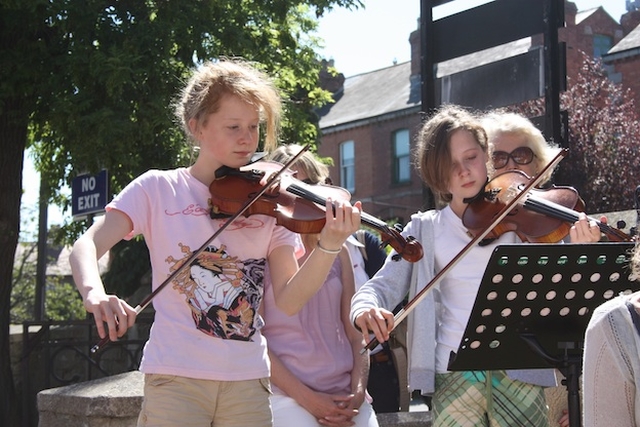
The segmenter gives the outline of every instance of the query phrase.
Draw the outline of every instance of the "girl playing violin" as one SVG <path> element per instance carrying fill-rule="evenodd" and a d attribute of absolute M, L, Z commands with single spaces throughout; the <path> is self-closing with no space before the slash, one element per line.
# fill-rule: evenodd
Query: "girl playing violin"
<path fill-rule="evenodd" d="M 409 352 L 409 383 L 411 388 L 432 396 L 433 425 L 437 427 L 466 425 L 481 426 L 548 426 L 548 418 L 543 386 L 556 385 L 553 370 L 450 372 L 448 368 L 450 353 L 457 351 L 475 300 L 484 270 L 495 247 L 507 243 L 521 243 L 515 232 L 506 232 L 486 246 L 475 245 L 461 261 L 437 283 L 409 316 L 408 332 Z M 472 237 L 461 219 L 469 201 L 484 188 L 489 174 L 488 164 L 490 157 L 487 136 L 478 118 L 458 106 L 443 106 L 424 124 L 419 133 L 414 157 L 423 180 L 445 205 L 440 209 L 415 213 L 403 233 L 410 233 L 425 245 L 430 244 L 421 260 L 413 265 L 402 261 L 395 263 L 387 262 L 375 276 L 356 292 L 351 305 L 351 320 L 366 336 L 370 330 L 380 342 L 386 341 L 394 325 L 394 316 L 391 311 L 408 292 L 410 300 L 471 241 Z M 581 219 L 571 233 L 573 241 L 580 241 L 580 236 L 590 235 L 592 226 L 586 219 Z"/>
<path fill-rule="evenodd" d="M 183 273 L 178 275 L 154 300 L 155 320 L 139 369 L 145 374 L 144 401 L 137 425 L 234 426 L 272 426 L 272 415 L 269 402 L 269 365 L 265 338 L 261 335 L 262 319 L 257 313 L 263 296 L 264 276 L 268 263 L 275 302 L 284 313 L 294 314 L 320 289 L 344 241 L 360 226 L 360 203 L 341 202 L 334 209 L 327 209 L 326 222 L 304 265 L 298 266 L 295 253 L 301 244 L 297 235 L 276 224 L 276 218 L 264 215 L 241 217 L 226 227 Z M 74 279 L 88 312 L 93 314 L 99 335 L 114 341 L 133 325 L 137 313 L 126 301 L 106 293 L 97 268 L 97 261 L 120 239 L 143 235 L 150 251 L 154 289 L 174 271 L 224 223 L 225 219 L 211 219 L 207 211 L 211 196 L 209 187 L 220 167 L 238 168 L 249 163 L 258 146 L 260 125 L 265 127 L 265 150 L 275 149 L 281 108 L 280 95 L 268 77 L 246 62 L 237 59 L 205 63 L 193 73 L 176 105 L 176 114 L 187 136 L 198 149 L 197 159 L 190 167 L 161 171 L 152 169 L 135 179 L 107 205 L 105 215 L 94 223 L 75 243 L 70 259 Z M 196 294 L 203 290 L 207 292 L 206 301 Z"/>

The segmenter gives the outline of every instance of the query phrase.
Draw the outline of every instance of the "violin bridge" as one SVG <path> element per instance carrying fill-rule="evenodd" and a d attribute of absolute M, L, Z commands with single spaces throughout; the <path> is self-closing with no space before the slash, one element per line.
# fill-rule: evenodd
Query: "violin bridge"
<path fill-rule="evenodd" d="M 523 189 L 523 187 L 518 185 L 510 185 L 505 191 L 505 198 L 504 202 L 507 203 L 511 202 L 514 199 L 520 194 Z"/>

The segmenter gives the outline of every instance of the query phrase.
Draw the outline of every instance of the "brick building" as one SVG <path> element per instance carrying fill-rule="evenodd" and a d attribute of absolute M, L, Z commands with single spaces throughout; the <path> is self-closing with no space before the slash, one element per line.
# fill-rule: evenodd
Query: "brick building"
<path fill-rule="evenodd" d="M 606 55 L 603 55 L 603 61 L 610 67 L 611 71 L 610 75 L 613 80 L 620 83 L 625 87 L 632 89 L 635 104 L 640 111 L 640 10 L 634 10 L 624 15 L 621 19 L 621 24 L 624 35 L 623 39 L 609 50 Z"/>
<path fill-rule="evenodd" d="M 396 218 L 401 223 L 408 221 L 412 212 L 427 209 L 432 202 L 426 199 L 420 178 L 412 167 L 410 154 L 414 139 L 422 120 L 420 90 L 420 33 L 417 29 L 409 35 L 412 60 L 385 68 L 345 78 L 341 75 L 335 77 L 323 76 L 323 87 L 331 87 L 336 102 L 320 111 L 321 143 L 318 154 L 334 158 L 331 174 L 335 183 L 352 191 L 353 199 L 362 201 L 365 212 L 385 220 Z M 593 56 L 603 58 L 612 80 L 620 82 L 635 93 L 636 104 L 640 112 L 640 11 L 629 12 L 622 17 L 620 24 L 600 7 L 579 12 L 573 2 L 565 1 L 565 27 L 558 30 L 559 41 L 566 42 L 567 62 L 567 79 L 569 86 L 577 75 L 581 62 L 581 51 Z M 438 64 L 438 78 L 524 53 L 543 43 L 542 35 L 537 35 Z"/>
<path fill-rule="evenodd" d="M 582 62 L 581 51 L 594 57 L 601 57 L 621 41 L 624 35 L 622 26 L 601 7 L 578 12 L 574 4 L 570 2 L 565 2 L 565 27 L 559 29 L 559 40 L 566 43 L 566 62 L 568 85 L 576 78 Z M 542 44 L 542 39 L 538 37 L 533 39 L 535 44 Z"/>

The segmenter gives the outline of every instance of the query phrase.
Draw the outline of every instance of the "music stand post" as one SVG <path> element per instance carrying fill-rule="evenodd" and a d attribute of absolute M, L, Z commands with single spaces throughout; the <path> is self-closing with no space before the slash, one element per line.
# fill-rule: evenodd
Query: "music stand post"
<path fill-rule="evenodd" d="M 584 336 L 591 315 L 596 307 L 621 293 L 630 293 L 636 287 L 628 265 L 634 243 L 618 243 L 570 244 L 524 244 L 502 245 L 495 248 L 483 276 L 469 320 L 457 352 L 452 353 L 448 369 L 454 371 L 528 369 L 557 368 L 565 377 L 563 384 L 567 387 L 570 422 L 570 427 L 580 427 L 581 421 L 579 379 L 581 373 Z"/>

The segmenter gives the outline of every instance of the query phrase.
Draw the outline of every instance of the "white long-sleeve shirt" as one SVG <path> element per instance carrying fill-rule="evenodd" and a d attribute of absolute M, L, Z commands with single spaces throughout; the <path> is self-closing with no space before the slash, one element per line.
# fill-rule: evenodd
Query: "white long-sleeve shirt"
<path fill-rule="evenodd" d="M 619 296 L 601 305 L 595 310 L 589 323 L 586 332 L 583 366 L 583 410 L 585 427 L 635 427 L 640 426 L 640 395 L 637 391 L 640 385 L 640 335 L 635 327 L 627 303 L 631 296 Z"/>
<path fill-rule="evenodd" d="M 444 264 L 444 259 L 437 260 L 436 252 L 443 252 L 443 245 L 452 245 L 453 240 L 449 235 L 462 233 L 467 240 L 464 244 L 471 240 L 464 230 L 452 230 L 451 221 L 443 221 L 443 211 L 432 210 L 412 215 L 411 222 L 407 224 L 403 232 L 404 237 L 413 236 L 423 245 L 424 255 L 420 261 L 413 264 L 405 260 L 391 261 L 395 251 L 391 253 L 384 265 L 376 275 L 357 291 L 352 300 L 351 309 L 352 323 L 359 314 L 371 308 L 381 307 L 391 310 L 408 294 L 410 301 L 436 275 L 437 263 Z M 409 385 L 411 390 L 421 390 L 423 394 L 431 394 L 435 389 L 435 375 L 437 371 L 437 345 L 443 345 L 444 341 L 439 344 L 437 334 L 445 312 L 441 295 L 446 282 L 441 282 L 431 289 L 408 317 Z M 553 369 L 527 369 L 525 370 L 508 370 L 507 373 L 510 378 L 533 384 L 544 386 L 556 386 L 555 375 Z M 482 266 L 486 265 L 491 249 L 510 238 L 505 233 L 502 240 L 497 240 L 484 248 L 474 247 L 472 253 L 466 257 L 466 265 L 480 265 L 471 261 L 479 256 L 483 261 Z M 469 313 L 466 313 L 465 321 L 458 324 L 459 330 L 450 330 L 451 337 L 455 334 L 462 335 Z M 480 285 L 483 269 L 475 269 L 475 289 Z M 462 237 L 455 239 L 460 247 Z M 460 218 L 458 228 L 462 227 Z"/>

